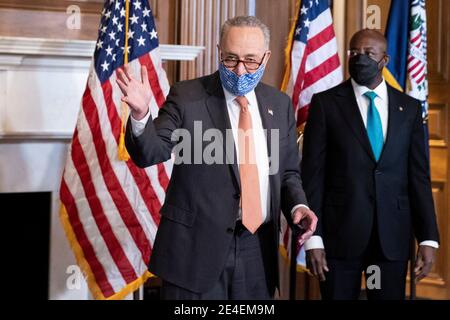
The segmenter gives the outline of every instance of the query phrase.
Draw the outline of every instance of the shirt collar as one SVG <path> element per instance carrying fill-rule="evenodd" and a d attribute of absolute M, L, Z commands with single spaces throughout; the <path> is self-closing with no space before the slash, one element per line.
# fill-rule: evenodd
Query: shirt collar
<path fill-rule="evenodd" d="M 388 98 L 386 80 L 383 78 L 382 82 L 374 89 L 373 90 L 369 88 L 366 86 L 360 85 L 357 83 L 352 79 L 351 80 L 352 85 L 356 96 L 359 97 L 363 96 L 365 92 L 371 91 L 375 92 L 380 99 L 387 102 Z"/>

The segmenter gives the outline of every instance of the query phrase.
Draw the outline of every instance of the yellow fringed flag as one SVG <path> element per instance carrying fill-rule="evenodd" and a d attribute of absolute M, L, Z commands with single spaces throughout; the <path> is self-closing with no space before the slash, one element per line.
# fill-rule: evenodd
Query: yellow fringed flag
<path fill-rule="evenodd" d="M 150 275 L 147 267 L 160 217 L 159 212 L 164 199 L 173 163 L 168 162 L 144 169 L 139 168 L 131 161 L 126 161 L 129 156 L 124 145 L 124 130 L 129 108 L 121 102 L 122 94 L 116 82 L 116 70 L 127 63 L 134 74 L 139 75 L 141 66 L 146 66 L 153 97 L 149 107 L 152 116 L 156 117 L 159 109 L 163 104 L 170 88 L 161 62 L 158 38 L 152 13 L 148 1 L 136 1 L 132 3 L 117 0 L 106 1 L 102 13 L 94 56 L 74 133 L 61 183 L 60 196 L 62 203 L 60 217 L 68 239 L 93 295 L 97 299 L 120 299 L 140 287 Z"/>

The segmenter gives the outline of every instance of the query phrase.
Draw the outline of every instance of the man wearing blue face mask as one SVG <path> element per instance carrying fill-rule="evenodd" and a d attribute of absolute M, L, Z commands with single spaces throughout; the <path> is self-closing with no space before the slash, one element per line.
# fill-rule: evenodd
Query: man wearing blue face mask
<path fill-rule="evenodd" d="M 173 146 L 183 144 L 192 150 L 183 149 L 183 158 L 194 151 L 193 161 L 175 162 L 165 200 L 149 266 L 151 272 L 162 278 L 162 299 L 272 299 L 278 284 L 278 254 L 280 209 L 291 225 L 300 224 L 306 230 L 300 241 L 306 241 L 314 231 L 317 219 L 307 205 L 300 178 L 296 140 L 297 136 L 293 110 L 289 97 L 277 90 L 260 82 L 269 57 L 269 29 L 256 18 L 247 16 L 229 19 L 222 27 L 218 46 L 220 61 L 218 72 L 201 78 L 178 83 L 173 86 L 157 118 L 152 121 L 148 105 L 152 98 L 146 70 L 142 70 L 141 81 L 134 79 L 127 68 L 119 74 L 118 83 L 124 95 L 123 100 L 131 107 L 131 115 L 127 125 L 126 145 L 133 161 L 140 167 L 145 167 L 170 159 Z M 212 139 L 196 141 L 200 136 L 194 132 L 199 125 L 203 131 L 214 130 L 220 134 L 213 139 L 221 144 L 215 155 L 217 162 L 198 161 L 205 153 Z M 274 162 L 278 163 L 275 170 L 271 170 Z"/>
<path fill-rule="evenodd" d="M 358 299 L 361 287 L 361 276 L 364 271 L 367 280 L 366 291 L 368 299 L 404 299 L 407 265 L 410 249 L 410 238 L 412 228 L 418 245 L 415 273 L 416 282 L 430 273 L 439 239 L 432 195 L 420 102 L 390 87 L 382 77 L 382 70 L 389 61 L 386 51 L 386 40 L 379 32 L 367 29 L 358 32 L 351 38 L 348 65 L 351 78 L 342 84 L 314 96 L 310 105 L 308 121 L 305 129 L 302 164 L 302 176 L 310 207 L 317 213 L 319 221 L 316 233 L 305 244 L 308 268 L 321 280 L 322 299 Z"/>

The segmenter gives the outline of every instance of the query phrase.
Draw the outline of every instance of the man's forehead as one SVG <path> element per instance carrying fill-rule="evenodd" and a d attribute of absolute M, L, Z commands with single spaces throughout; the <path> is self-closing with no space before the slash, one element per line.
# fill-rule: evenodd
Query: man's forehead
<path fill-rule="evenodd" d="M 232 26 L 225 32 L 224 39 L 224 43 L 231 45 L 237 45 L 249 47 L 255 47 L 264 46 L 264 35 L 261 29 L 254 27 L 236 27 Z"/>
<path fill-rule="evenodd" d="M 353 48 L 365 48 L 363 49 L 371 48 L 375 48 L 384 47 L 385 43 L 379 39 L 374 37 L 367 36 L 365 37 L 359 37 L 355 39 L 350 43 L 350 47 Z"/>

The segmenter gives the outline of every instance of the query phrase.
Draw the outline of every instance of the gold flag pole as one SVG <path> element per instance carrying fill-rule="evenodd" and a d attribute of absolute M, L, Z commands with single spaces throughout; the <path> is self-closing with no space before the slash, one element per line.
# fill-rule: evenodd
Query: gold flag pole
<path fill-rule="evenodd" d="M 119 141 L 118 152 L 118 159 L 121 161 L 128 161 L 130 158 L 125 146 L 125 123 L 127 119 L 128 115 L 128 107 L 126 103 L 122 101 L 121 104 L 121 125 Z M 124 66 L 128 64 L 128 41 L 129 19 L 129 0 L 125 0 L 125 11 L 126 9 L 125 18 L 125 34 L 124 55 Z"/>

